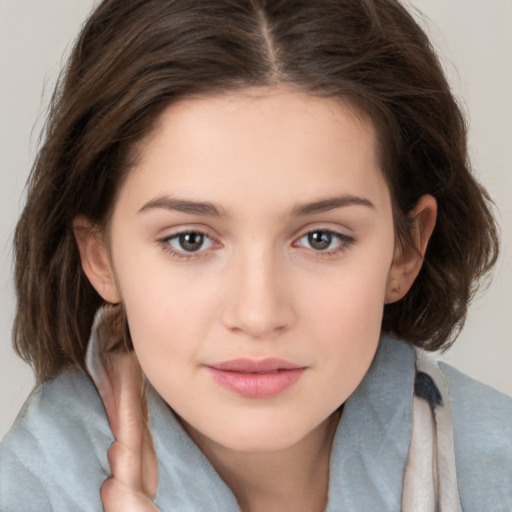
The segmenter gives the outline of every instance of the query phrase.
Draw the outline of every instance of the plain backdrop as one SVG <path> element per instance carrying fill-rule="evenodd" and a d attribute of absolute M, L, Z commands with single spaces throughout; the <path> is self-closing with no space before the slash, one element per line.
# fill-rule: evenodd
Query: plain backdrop
<path fill-rule="evenodd" d="M 469 318 L 457 344 L 443 357 L 464 372 L 512 396 L 512 177 L 510 152 L 512 144 L 512 0 L 409 0 L 410 9 L 420 9 L 425 16 L 416 15 L 429 34 L 435 47 L 438 51 L 453 88 L 464 108 L 470 123 L 470 151 L 476 172 L 493 197 L 498 207 L 503 241 L 502 253 L 491 286 L 473 303 Z M 0 0 L 0 331 L 0 439 L 8 429 L 33 385 L 31 369 L 16 357 L 11 347 L 11 327 L 15 306 L 12 278 L 12 233 L 23 202 L 25 182 L 38 144 L 38 138 L 53 85 L 78 30 L 95 2 L 87 0 Z"/>

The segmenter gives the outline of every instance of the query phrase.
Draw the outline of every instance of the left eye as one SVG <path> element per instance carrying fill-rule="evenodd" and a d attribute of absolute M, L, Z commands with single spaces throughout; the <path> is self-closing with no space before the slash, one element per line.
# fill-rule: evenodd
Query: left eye
<path fill-rule="evenodd" d="M 313 250 L 322 252 L 325 251 L 332 251 L 338 249 L 351 240 L 350 237 L 328 230 L 315 230 L 307 233 L 298 240 L 298 245 L 304 246 Z"/>
<path fill-rule="evenodd" d="M 166 241 L 173 249 L 179 252 L 192 253 L 211 248 L 213 245 L 213 240 L 205 234 L 200 232 L 182 232 L 167 238 Z"/>

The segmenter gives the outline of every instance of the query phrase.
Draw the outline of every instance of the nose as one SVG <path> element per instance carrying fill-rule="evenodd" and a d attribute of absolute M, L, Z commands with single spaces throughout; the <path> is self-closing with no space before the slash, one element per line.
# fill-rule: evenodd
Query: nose
<path fill-rule="evenodd" d="M 292 290 L 287 282 L 286 273 L 275 257 L 270 252 L 257 254 L 253 252 L 250 256 L 240 257 L 233 267 L 230 276 L 231 283 L 223 312 L 223 323 L 230 331 L 244 334 L 254 339 L 270 339 L 287 330 L 292 326 L 295 316 L 291 302 Z"/>

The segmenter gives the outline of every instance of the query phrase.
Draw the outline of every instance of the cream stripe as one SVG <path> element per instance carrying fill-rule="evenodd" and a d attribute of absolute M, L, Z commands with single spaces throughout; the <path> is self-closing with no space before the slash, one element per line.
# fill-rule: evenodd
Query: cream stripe
<path fill-rule="evenodd" d="M 413 428 L 408 460 L 405 471 L 402 501 L 403 512 L 462 512 L 460 502 L 457 482 L 453 434 L 453 419 L 447 381 L 445 376 L 434 359 L 423 350 L 416 349 L 416 370 L 425 373 L 431 377 L 442 397 L 443 404 L 434 407 L 433 414 L 427 401 L 414 395 L 413 400 Z"/>

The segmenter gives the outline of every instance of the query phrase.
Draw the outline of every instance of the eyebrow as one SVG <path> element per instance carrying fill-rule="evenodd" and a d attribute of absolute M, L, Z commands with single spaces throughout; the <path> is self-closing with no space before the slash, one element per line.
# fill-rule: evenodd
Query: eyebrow
<path fill-rule="evenodd" d="M 227 213 L 222 207 L 210 202 L 195 201 L 175 198 L 166 196 L 153 199 L 146 203 L 139 211 L 139 213 L 159 208 L 195 215 L 217 217 L 228 217 Z M 292 211 L 292 215 L 297 216 L 304 216 L 326 212 L 335 209 L 350 206 L 358 205 L 367 207 L 371 209 L 375 209 L 375 205 L 368 199 L 356 196 L 348 195 L 343 195 L 308 203 L 300 204 L 294 207 Z"/>
<path fill-rule="evenodd" d="M 227 215 L 223 208 L 210 202 L 206 202 L 187 200 L 169 197 L 164 197 L 156 198 L 146 203 L 139 211 L 139 213 L 160 208 L 176 211 L 189 214 L 216 217 L 227 217 Z"/>
<path fill-rule="evenodd" d="M 293 215 L 298 216 L 303 216 L 326 212 L 338 208 L 357 205 L 364 206 L 375 210 L 375 205 L 368 199 L 361 197 L 349 195 L 343 195 L 329 198 L 309 203 L 302 204 L 297 206 L 293 209 Z"/>

